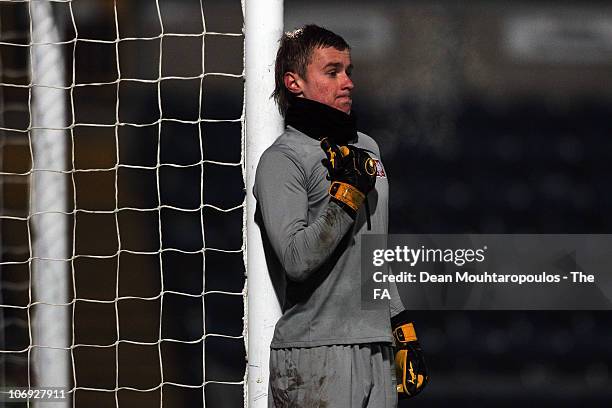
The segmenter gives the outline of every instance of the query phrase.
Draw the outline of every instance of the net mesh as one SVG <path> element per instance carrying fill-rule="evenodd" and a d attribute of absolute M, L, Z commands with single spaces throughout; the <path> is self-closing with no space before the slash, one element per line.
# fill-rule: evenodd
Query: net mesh
<path fill-rule="evenodd" d="M 245 280 L 243 225 L 244 193 L 242 16 L 241 5 L 222 2 L 152 0 L 128 1 L 0 1 L 0 238 L 2 245 L 0 299 L 0 378 L 3 388 L 40 387 L 46 365 L 36 362 L 37 349 L 56 349 L 68 364 L 67 387 L 73 406 L 237 406 L 243 402 L 245 366 L 244 326 Z M 33 327 L 46 306 L 68 320 L 68 330 L 56 333 L 55 340 L 37 336 Z M 38 40 L 33 36 L 38 22 L 32 20 L 33 3 L 46 3 L 58 32 L 56 41 Z M 36 139 L 43 132 L 57 141 L 67 139 L 65 155 L 53 158 L 61 167 L 42 167 Z M 67 290 L 65 301 L 53 300 L 54 285 L 35 281 L 52 264 L 59 266 Z M 53 243 L 66 239 L 68 253 L 63 258 L 39 249 L 41 242 Z M 66 108 L 65 126 L 52 126 L 53 120 L 45 119 L 60 103 Z M 60 203 L 41 208 L 37 202 L 41 189 Z M 66 193 L 36 178 L 47 173 L 55 174 L 55 182 L 65 186 Z M 62 84 L 44 82 L 46 73 L 64 71 Z M 46 108 L 36 108 L 46 89 L 56 93 Z M 42 223 L 43 216 L 54 214 L 55 224 Z M 60 55 L 60 66 L 47 56 Z M 66 223 L 66 234 L 53 226 Z"/>

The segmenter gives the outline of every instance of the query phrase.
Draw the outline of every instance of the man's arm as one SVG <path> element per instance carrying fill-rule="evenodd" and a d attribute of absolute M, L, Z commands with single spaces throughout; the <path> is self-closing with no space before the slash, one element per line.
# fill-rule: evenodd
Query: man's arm
<path fill-rule="evenodd" d="M 398 292 L 397 286 L 395 282 L 390 282 L 389 287 L 391 300 L 390 301 L 390 314 L 391 318 L 392 318 L 404 311 L 405 307 Z"/>
<path fill-rule="evenodd" d="M 292 151 L 286 147 L 278 146 L 266 151 L 261 157 L 256 174 L 255 193 L 268 237 L 277 256 L 291 280 L 299 282 L 308 279 L 330 256 L 353 223 L 353 219 L 339 206 L 332 202 L 328 203 L 320 216 L 309 225 L 307 221 L 308 211 L 308 200 L 306 188 L 306 174 Z"/>
<path fill-rule="evenodd" d="M 390 305 L 391 323 L 396 351 L 395 360 L 397 385 L 398 397 L 401 399 L 411 397 L 416 395 L 422 391 L 429 381 L 429 377 L 423 353 L 419 344 L 414 326 L 411 319 L 410 312 L 405 309 L 398 292 L 396 283 L 392 281 L 389 285 L 391 298 Z"/>

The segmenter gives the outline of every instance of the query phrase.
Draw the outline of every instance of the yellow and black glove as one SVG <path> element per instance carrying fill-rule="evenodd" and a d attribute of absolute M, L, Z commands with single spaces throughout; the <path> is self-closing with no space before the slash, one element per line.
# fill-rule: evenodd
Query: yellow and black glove
<path fill-rule="evenodd" d="M 413 324 L 407 318 L 407 312 L 405 311 L 391 318 L 396 351 L 395 356 L 395 361 L 397 385 L 398 396 L 400 399 L 412 397 L 418 394 L 428 383 L 429 379 L 423 353 L 417 339 L 416 333 Z"/>
<path fill-rule="evenodd" d="M 376 163 L 367 152 L 354 146 L 339 146 L 332 142 L 327 138 L 321 139 L 321 146 L 326 155 L 326 159 L 322 159 L 322 164 L 328 169 L 328 177 L 331 181 L 329 192 L 331 199 L 338 204 L 354 219 L 359 208 L 364 201 L 367 194 L 374 188 L 376 180 Z"/>

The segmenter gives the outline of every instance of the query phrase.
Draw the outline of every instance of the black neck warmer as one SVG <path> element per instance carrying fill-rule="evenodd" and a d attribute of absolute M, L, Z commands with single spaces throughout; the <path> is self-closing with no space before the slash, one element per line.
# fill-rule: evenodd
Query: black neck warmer
<path fill-rule="evenodd" d="M 291 103 L 287 111 L 285 119 L 286 124 L 291 126 L 304 133 L 310 137 L 319 140 L 325 137 L 329 138 L 337 144 L 346 144 L 357 139 L 356 119 L 353 113 L 347 114 L 339 110 L 318 102 L 304 98 L 295 97 Z"/>

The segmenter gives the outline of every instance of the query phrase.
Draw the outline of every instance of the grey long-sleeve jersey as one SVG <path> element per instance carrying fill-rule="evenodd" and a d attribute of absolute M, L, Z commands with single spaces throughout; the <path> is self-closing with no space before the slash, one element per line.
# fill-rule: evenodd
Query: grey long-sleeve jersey
<path fill-rule="evenodd" d="M 367 232 L 364 205 L 360 208 L 355 221 L 341 208 L 329 200 L 328 189 L 331 182 L 326 179 L 327 171 L 321 162 L 325 155 L 318 141 L 287 125 L 285 132 L 262 154 L 257 170 L 254 191 L 258 204 L 257 215 L 265 245 L 272 248 L 276 259 L 268 260 L 269 267 L 282 269 L 270 273 L 285 278 L 285 289 L 282 316 L 276 325 L 271 348 L 306 347 L 340 344 L 354 344 L 392 341 L 390 317 L 404 309 L 394 284 L 390 285 L 392 299 L 389 310 L 363 310 L 361 304 L 360 235 L 364 233 L 386 234 L 388 223 L 388 183 L 376 141 L 360 132 L 354 145 L 368 151 L 371 157 L 377 160 L 377 178 L 375 189 L 368 194 L 372 230 Z"/>

